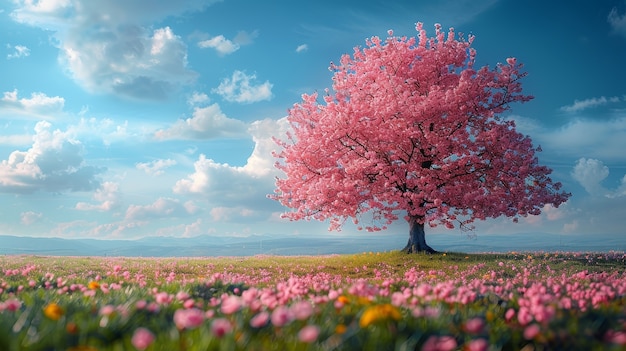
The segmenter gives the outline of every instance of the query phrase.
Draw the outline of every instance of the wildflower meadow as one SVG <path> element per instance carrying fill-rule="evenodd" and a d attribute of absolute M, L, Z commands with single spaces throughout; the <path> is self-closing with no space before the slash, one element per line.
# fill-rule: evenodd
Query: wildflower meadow
<path fill-rule="evenodd" d="M 318 256 L 270 256 L 203 258 L 139 258 L 0 256 L 0 350 L 61 350 L 74 351 L 121 350 L 523 350 L 626 350 L 626 254 L 617 252 L 603 253 L 533 253 L 479 254 L 441 253 L 430 255 L 408 255 L 398 252 L 370 253 L 352 255 Z"/>

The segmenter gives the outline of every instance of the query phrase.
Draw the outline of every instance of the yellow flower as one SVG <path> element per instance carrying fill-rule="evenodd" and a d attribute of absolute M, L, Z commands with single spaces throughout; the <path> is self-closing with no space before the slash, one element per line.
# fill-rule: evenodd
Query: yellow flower
<path fill-rule="evenodd" d="M 493 312 L 489 311 L 486 314 L 486 319 L 488 322 L 492 322 L 495 318 L 495 314 Z"/>
<path fill-rule="evenodd" d="M 357 299 L 357 303 L 361 305 L 368 305 L 372 302 L 371 301 L 369 298 L 361 296 L 360 295 Z"/>
<path fill-rule="evenodd" d="M 92 290 L 96 290 L 100 288 L 100 284 L 96 281 L 90 281 L 88 285 L 88 288 Z"/>
<path fill-rule="evenodd" d="M 362 329 L 376 322 L 391 319 L 396 320 L 396 321 L 401 319 L 401 315 L 399 310 L 391 304 L 384 304 L 368 307 L 363 313 L 360 319 L 359 324 Z"/>
<path fill-rule="evenodd" d="M 350 301 L 351 300 L 347 297 L 343 295 L 340 295 L 337 299 L 337 301 L 343 304 L 348 304 Z"/>
<path fill-rule="evenodd" d="M 338 334 L 344 334 L 346 332 L 347 328 L 344 324 L 338 324 L 335 328 L 335 333 Z"/>
<path fill-rule="evenodd" d="M 45 316 L 52 320 L 58 320 L 63 316 L 64 312 L 64 311 L 60 306 L 55 303 L 51 303 L 46 306 L 45 306 L 43 311 Z"/>
<path fill-rule="evenodd" d="M 66 326 L 66 331 L 70 334 L 77 334 L 79 330 L 77 325 L 73 322 L 68 322 Z"/>

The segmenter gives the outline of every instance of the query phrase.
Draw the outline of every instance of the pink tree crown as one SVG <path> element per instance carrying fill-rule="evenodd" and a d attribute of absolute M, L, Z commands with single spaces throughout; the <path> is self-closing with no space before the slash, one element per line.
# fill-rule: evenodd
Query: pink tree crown
<path fill-rule="evenodd" d="M 328 89 L 320 102 L 317 93 L 302 95 L 302 101 L 291 108 L 287 118 L 291 128 L 285 140 L 275 139 L 282 149 L 273 155 L 279 159 L 276 165 L 287 177 L 277 179 L 275 194 L 269 196 L 292 210 L 282 216 L 294 220 L 309 219 L 330 220 L 330 230 L 338 230 L 350 217 L 357 224 L 365 212 L 372 213 L 373 220 L 367 231 L 384 229 L 403 212 L 409 219 L 434 226 L 441 224 L 451 228 L 456 224 L 467 225 L 475 220 L 506 215 L 517 221 L 519 216 L 537 215 L 547 203 L 558 207 L 571 195 L 560 191 L 561 184 L 550 179 L 551 170 L 539 164 L 531 138 L 516 132 L 514 121 L 501 118 L 512 103 L 529 101 L 533 97 L 522 93 L 521 79 L 527 75 L 514 57 L 495 67 L 474 68 L 476 52 L 471 46 L 473 35 L 466 40 L 451 28 L 446 34 L 437 24 L 434 37 L 428 37 L 420 22 L 416 27 L 417 37 L 395 37 L 391 30 L 386 41 L 374 36 L 366 41 L 366 48 L 355 47 L 353 55 L 342 55 L 339 66 L 331 63 L 330 68 L 334 73 L 332 94 Z"/>

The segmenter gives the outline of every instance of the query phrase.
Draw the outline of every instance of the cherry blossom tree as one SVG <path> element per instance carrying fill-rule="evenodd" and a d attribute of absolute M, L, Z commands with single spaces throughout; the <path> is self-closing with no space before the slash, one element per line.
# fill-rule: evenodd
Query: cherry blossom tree
<path fill-rule="evenodd" d="M 362 229 L 360 222 L 369 222 L 365 229 L 371 231 L 383 229 L 402 216 L 409 222 L 409 239 L 404 252 L 435 252 L 425 241 L 425 225 L 470 228 L 473 221 L 505 215 L 517 222 L 519 217 L 539 214 L 545 205 L 559 206 L 572 195 L 560 190 L 561 184 L 550 179 L 551 170 L 539 164 L 536 154 L 541 149 L 533 146 L 531 138 L 516 131 L 514 121 L 502 117 L 512 103 L 529 101 L 533 98 L 522 93 L 521 80 L 526 74 L 515 58 L 508 58 L 504 64 L 474 68 L 476 52 L 471 46 L 474 36 L 465 39 L 451 28 L 446 34 L 437 24 L 434 37 L 428 37 L 421 23 L 416 23 L 417 37 L 394 37 L 392 30 L 384 41 L 377 37 L 366 40 L 366 48 L 355 47 L 353 55 L 343 55 L 339 65 L 331 63 L 330 68 L 333 73 L 333 93 L 327 90 L 320 102 L 317 93 L 302 96 L 302 102 L 294 105 L 287 117 L 291 130 L 283 140 L 275 139 L 282 149 L 274 155 L 278 159 L 276 166 L 286 177 L 277 179 L 275 193 L 269 196 L 292 210 L 282 216 L 293 220 L 312 219 L 330 221 L 330 230 L 339 230 L 349 218 Z"/>

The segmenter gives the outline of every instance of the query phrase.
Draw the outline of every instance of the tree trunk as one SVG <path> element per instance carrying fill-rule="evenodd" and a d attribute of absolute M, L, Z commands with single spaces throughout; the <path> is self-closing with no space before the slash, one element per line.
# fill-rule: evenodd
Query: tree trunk
<path fill-rule="evenodd" d="M 436 251 L 426 244 L 425 237 L 425 228 L 424 223 L 420 223 L 420 217 L 411 216 L 408 221 L 410 229 L 409 234 L 409 239 L 407 244 L 402 251 L 409 254 L 412 253 L 420 253 L 424 252 L 430 254 L 436 253 Z"/>

